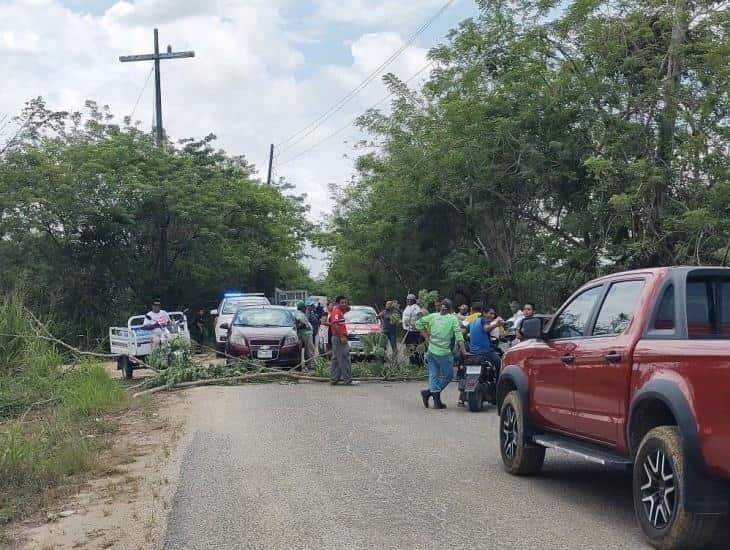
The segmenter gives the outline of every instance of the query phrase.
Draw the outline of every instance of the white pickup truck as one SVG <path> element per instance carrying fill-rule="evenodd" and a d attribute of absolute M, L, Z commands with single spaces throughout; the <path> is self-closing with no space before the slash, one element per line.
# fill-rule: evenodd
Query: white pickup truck
<path fill-rule="evenodd" d="M 218 352 L 224 352 L 225 348 L 228 330 L 221 327 L 223 325 L 230 324 L 239 308 L 249 306 L 270 305 L 270 301 L 261 293 L 248 293 L 232 292 L 225 294 L 218 308 L 210 311 L 211 316 L 214 318 L 214 329 L 216 341 L 216 348 Z"/>
<path fill-rule="evenodd" d="M 121 370 L 123 375 L 128 379 L 132 378 L 134 369 L 142 367 L 136 359 L 144 360 L 151 354 L 152 332 L 143 328 L 145 315 L 137 315 L 129 318 L 125 327 L 109 327 L 110 353 L 117 356 L 117 370 Z M 186 317 L 183 312 L 178 311 L 169 313 L 172 324 L 165 328 L 163 339 L 170 340 L 180 338 L 190 341 L 190 335 Z"/>

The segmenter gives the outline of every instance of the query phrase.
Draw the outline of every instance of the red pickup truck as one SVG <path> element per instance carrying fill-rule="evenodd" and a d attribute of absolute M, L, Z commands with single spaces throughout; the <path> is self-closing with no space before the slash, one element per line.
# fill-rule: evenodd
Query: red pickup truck
<path fill-rule="evenodd" d="M 611 275 L 588 283 L 578 290 L 544 326 L 540 319 L 525 320 L 522 325 L 523 340 L 505 355 L 497 389 L 501 455 L 507 472 L 517 475 L 535 474 L 541 469 L 547 448 L 555 448 L 600 464 L 632 468 L 635 514 L 641 530 L 652 545 L 662 549 L 699 548 L 708 543 L 730 511 L 730 268 L 677 267 L 640 270 Z"/>

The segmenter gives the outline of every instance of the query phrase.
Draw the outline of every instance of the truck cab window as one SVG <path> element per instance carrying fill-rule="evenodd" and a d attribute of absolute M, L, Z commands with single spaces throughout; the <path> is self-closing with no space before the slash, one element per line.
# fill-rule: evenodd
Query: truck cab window
<path fill-rule="evenodd" d="M 664 291 L 653 326 L 653 329 L 658 330 L 675 330 L 676 326 L 675 317 L 675 294 L 673 285 L 669 285 Z"/>
<path fill-rule="evenodd" d="M 730 281 L 724 281 L 719 285 L 720 319 L 720 334 L 726 337 L 730 337 Z"/>
<path fill-rule="evenodd" d="M 699 281 L 688 281 L 687 286 L 687 314 L 688 334 L 690 338 L 699 338 L 711 336 L 713 332 L 712 308 L 713 300 L 712 282 L 708 281 Z"/>
<path fill-rule="evenodd" d="M 614 283 L 607 294 L 597 319 L 592 335 L 597 336 L 622 334 L 630 324 L 642 293 L 645 281 L 637 280 Z"/>
<path fill-rule="evenodd" d="M 594 309 L 595 305 L 603 290 L 603 286 L 598 286 L 586 290 L 571 301 L 562 311 L 554 321 L 550 330 L 549 338 L 554 339 L 583 337 L 585 332 L 588 322 Z"/>
<path fill-rule="evenodd" d="M 687 325 L 689 338 L 730 338 L 730 281 L 724 277 L 701 277 L 688 278 L 687 287 Z"/>

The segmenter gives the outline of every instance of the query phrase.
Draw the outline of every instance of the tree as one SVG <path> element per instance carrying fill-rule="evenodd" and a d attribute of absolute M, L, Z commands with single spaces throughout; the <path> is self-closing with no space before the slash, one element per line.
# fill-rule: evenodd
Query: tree
<path fill-rule="evenodd" d="M 8 289 L 22 283 L 32 306 L 53 311 L 67 334 L 103 334 L 107 325 L 144 310 L 155 296 L 162 297 L 169 308 L 213 303 L 224 289 L 243 288 L 273 293 L 274 286 L 306 280 L 306 271 L 299 261 L 302 251 L 301 244 L 310 230 L 302 197 L 287 196 L 284 186 L 268 186 L 253 178 L 251 166 L 241 157 L 233 157 L 213 148 L 215 136 L 157 147 L 150 136 L 129 125 L 114 125 L 109 111 L 89 101 L 83 113 L 50 113 L 41 99 L 31 101 L 21 117 L 22 133 L 0 159 L 0 256 L 3 260 L 0 288 Z"/>
<path fill-rule="evenodd" d="M 730 51 L 728 2 L 644 2 L 577 0 L 564 7 L 556 18 L 557 2 L 480 2 L 480 18 L 466 21 L 449 34 L 447 42 L 429 52 L 436 68 L 420 94 L 390 75 L 385 79 L 395 96 L 390 114 L 373 111 L 362 116 L 360 125 L 374 137 L 375 150 L 359 158 L 357 179 L 341 191 L 328 245 L 332 253 L 331 283 L 349 284 L 350 293 L 363 299 L 399 295 L 406 289 L 435 288 L 460 300 L 482 299 L 504 305 L 513 297 L 535 300 L 544 308 L 559 304 L 574 286 L 609 270 L 680 263 L 720 263 L 727 262 L 730 231 L 728 219 L 728 95 L 730 76 L 726 59 Z"/>

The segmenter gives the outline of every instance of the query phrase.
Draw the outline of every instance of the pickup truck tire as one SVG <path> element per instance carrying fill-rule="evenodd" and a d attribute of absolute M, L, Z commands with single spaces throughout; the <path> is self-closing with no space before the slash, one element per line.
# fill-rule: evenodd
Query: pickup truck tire
<path fill-rule="evenodd" d="M 524 410 L 524 405 L 517 391 L 512 391 L 504 399 L 500 412 L 500 450 L 505 469 L 509 473 L 515 475 L 533 475 L 539 472 L 543 466 L 546 448 L 531 443 L 526 440 L 526 424 Z"/>
<path fill-rule="evenodd" d="M 719 516 L 701 515 L 688 512 L 685 508 L 685 495 L 684 491 L 686 460 L 681 438 L 677 426 L 662 426 L 653 429 L 645 436 L 639 447 L 634 464 L 633 473 L 633 495 L 636 518 L 644 535 L 649 543 L 656 548 L 663 550 L 695 549 L 704 547 L 711 541 L 719 523 Z"/>

